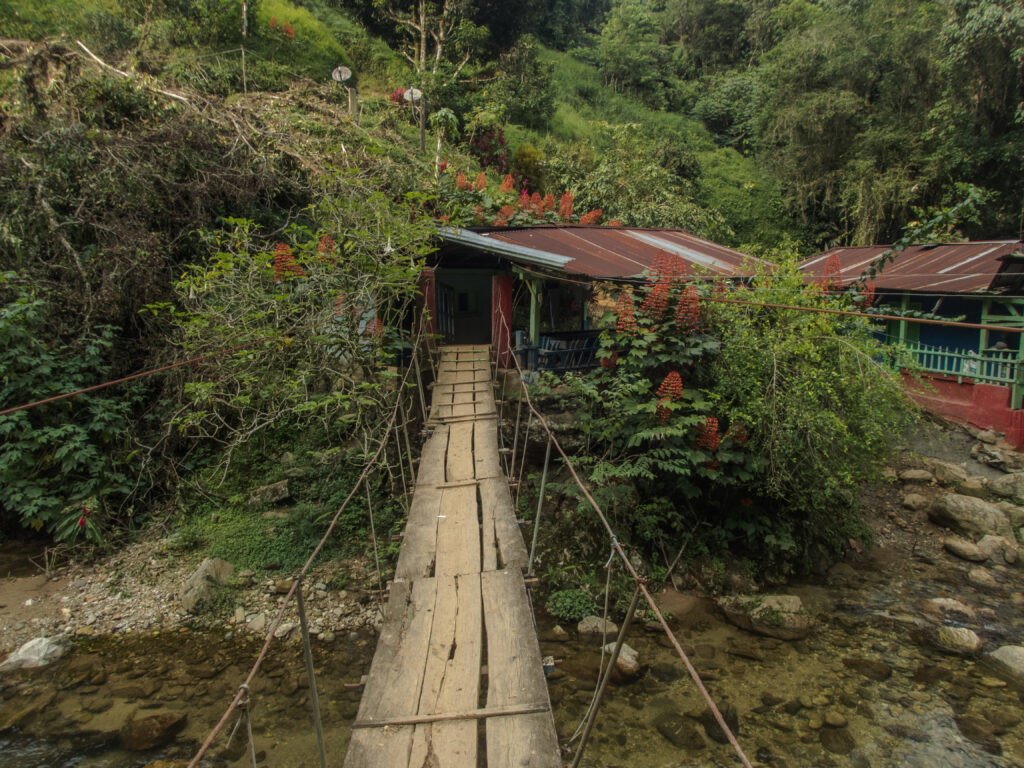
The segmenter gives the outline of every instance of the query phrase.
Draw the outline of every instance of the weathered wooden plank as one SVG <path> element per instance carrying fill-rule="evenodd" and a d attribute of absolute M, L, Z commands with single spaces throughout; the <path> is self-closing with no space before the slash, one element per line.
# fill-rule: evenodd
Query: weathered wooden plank
<path fill-rule="evenodd" d="M 397 579 L 414 579 L 432 575 L 436 555 L 436 535 L 442 499 L 440 491 L 436 487 L 444 482 L 446 470 L 446 457 L 449 438 L 449 426 L 438 426 L 424 445 L 418 470 L 417 489 L 412 500 L 395 574 Z"/>
<path fill-rule="evenodd" d="M 502 570 L 481 573 L 481 591 L 487 638 L 488 678 L 487 707 L 536 705 L 550 702 L 542 670 L 540 652 L 521 575 L 518 571 Z M 550 713 L 492 717 L 486 722 L 487 763 L 490 768 L 560 768 L 561 764 L 553 718 Z"/>
<path fill-rule="evenodd" d="M 497 425 L 494 419 L 480 419 L 474 425 L 474 448 L 475 476 L 479 478 L 497 477 L 503 475 L 498 454 Z"/>
<path fill-rule="evenodd" d="M 500 562 L 499 567 L 513 570 L 519 573 L 528 566 L 528 553 L 515 514 L 512 499 L 506 482 L 503 478 L 479 479 L 479 492 L 481 503 L 481 516 L 482 520 L 493 519 L 494 536 Z"/>
<path fill-rule="evenodd" d="M 437 531 L 437 551 L 435 569 L 435 574 L 439 576 L 451 576 L 470 573 L 478 573 L 480 569 L 479 517 L 476 485 L 448 488 L 441 490 L 442 499 Z"/>
<path fill-rule="evenodd" d="M 455 577 L 439 577 L 432 635 L 418 711 L 420 715 L 467 712 L 475 708 L 479 697 L 480 669 L 482 654 L 482 609 L 479 574 L 469 574 Z M 428 755 L 433 751 L 435 764 L 447 768 L 477 768 L 477 724 L 473 719 L 430 723 L 415 726 L 409 768 L 421 768 L 427 763 Z"/>
<path fill-rule="evenodd" d="M 446 482 L 455 482 L 474 478 L 473 441 L 473 422 L 460 422 L 449 425 L 449 438 L 446 463 Z"/>
<path fill-rule="evenodd" d="M 406 696 L 395 696 L 393 691 L 400 690 L 418 697 L 421 689 L 435 601 L 436 588 L 435 579 L 421 579 L 413 584 L 397 581 L 393 583 L 386 616 L 358 713 L 358 720 L 371 721 L 408 713 Z M 367 729 L 353 732 L 345 762 L 346 768 L 369 768 L 382 765 L 407 765 L 414 729 L 411 725 L 392 729 Z"/>
<path fill-rule="evenodd" d="M 500 552 L 496 534 L 495 518 L 495 510 L 497 503 L 492 497 L 494 490 L 492 485 L 482 487 L 478 485 L 478 490 L 480 510 L 481 571 L 497 570 L 499 563 Z M 497 478 L 501 485 L 507 489 L 503 478 Z"/>

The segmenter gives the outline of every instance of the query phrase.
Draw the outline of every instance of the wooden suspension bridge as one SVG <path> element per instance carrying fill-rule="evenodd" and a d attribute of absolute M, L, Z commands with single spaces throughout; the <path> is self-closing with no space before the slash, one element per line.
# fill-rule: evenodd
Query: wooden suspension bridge
<path fill-rule="evenodd" d="M 491 768 L 556 768 L 562 764 L 532 613 L 523 576 L 528 557 L 499 457 L 496 408 L 491 373 L 490 351 L 486 347 L 449 346 L 442 349 L 415 490 L 378 645 L 370 669 L 344 765 L 348 768 L 473 768 L 485 764 Z"/>

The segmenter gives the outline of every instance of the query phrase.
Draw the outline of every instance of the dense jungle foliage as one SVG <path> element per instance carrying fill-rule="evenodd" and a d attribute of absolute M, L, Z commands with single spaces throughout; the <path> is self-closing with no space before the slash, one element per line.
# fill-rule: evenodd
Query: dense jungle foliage
<path fill-rule="evenodd" d="M 980 204 L 940 234 L 945 237 L 1019 237 L 1024 209 L 1024 12 L 1014 0 L 529 0 L 525 2 L 394 0 L 0 0 L 0 409 L 163 364 L 246 344 L 228 356 L 0 418 L 0 521 L 5 532 L 30 527 L 66 542 L 108 539 L 144 520 L 157 520 L 257 568 L 267 559 L 266 529 L 287 538 L 296 556 L 318 531 L 367 452 L 388 404 L 391 368 L 407 344 L 395 319 L 415 296 L 416 263 L 430 250 L 433 222 L 504 225 L 551 221 L 682 227 L 713 240 L 785 261 L 835 243 L 890 242 L 933 209 L 950 208 L 970 183 Z M 778 350 L 798 379 L 810 365 L 824 368 L 826 381 L 847 381 L 851 363 L 840 345 L 809 353 L 807 337 L 861 331 L 716 311 L 697 332 L 617 342 L 624 379 L 611 390 L 580 390 L 596 420 L 653 416 L 636 386 L 657 386 L 672 357 L 702 361 L 701 399 L 674 429 L 678 451 L 713 411 L 724 429 L 742 419 L 758 441 L 770 397 L 743 386 L 763 376 L 764 359 L 739 349 Z M 690 471 L 632 479 L 652 505 L 706 494 L 716 507 L 756 511 L 735 517 L 720 545 L 757 540 L 760 504 L 795 529 L 850 490 L 849 482 L 813 499 L 794 469 L 800 457 L 764 443 L 758 458 L 779 457 L 770 467 L 748 466 L 755 487 L 745 497 L 692 454 Z M 855 479 L 860 455 L 876 441 L 879 414 L 857 404 L 872 388 L 821 392 L 823 441 L 840 428 L 853 430 L 833 444 Z M 287 525 L 247 526 L 252 486 L 290 478 L 301 513 Z M 645 442 L 624 449 L 611 434 L 594 478 L 615 487 L 617 467 Z M 800 545 L 781 528 L 761 540 L 766 559 L 791 555 Z M 794 302 L 826 300 L 781 279 L 758 286 Z M 366 506 L 353 508 L 348 530 L 361 531 Z M 800 410 L 786 410 L 788 429 L 805 428 Z M 354 73 L 344 87 L 330 78 L 340 64 Z M 358 113 L 351 116 L 346 85 L 358 91 Z M 397 524 L 399 508 L 391 506 L 384 527 Z M 411 86 L 425 95 L 419 104 L 406 99 Z M 380 490 L 395 477 L 381 470 Z"/>

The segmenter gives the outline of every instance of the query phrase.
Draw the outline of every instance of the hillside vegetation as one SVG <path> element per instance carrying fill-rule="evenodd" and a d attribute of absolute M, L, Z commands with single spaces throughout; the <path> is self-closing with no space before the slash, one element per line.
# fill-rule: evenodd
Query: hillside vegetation
<path fill-rule="evenodd" d="M 390 363 L 408 348 L 396 321 L 413 297 L 419 261 L 430 250 L 433 220 L 501 225 L 557 220 L 675 227 L 787 263 L 830 243 L 894 240 L 910 224 L 960 200 L 962 183 L 974 184 L 982 204 L 934 236 L 1019 236 L 1024 197 L 1024 10 L 1010 0 L 864 0 L 530 0 L 526 3 L 240 0 L 0 0 L 0 409 L 158 365 L 246 345 L 243 349 L 123 386 L 0 417 L 0 516 L 5 528 L 32 527 L 65 542 L 106 541 L 144 521 L 158 520 L 255 568 L 266 558 L 266 529 L 248 523 L 248 493 L 254 485 L 291 478 L 299 513 L 275 530 L 296 558 L 316 535 L 367 454 L 389 400 Z M 833 494 L 799 502 L 815 515 L 833 502 L 852 509 L 853 472 Z M 774 510 L 785 505 L 799 481 L 762 483 Z M 424 93 L 423 121 L 405 96 L 411 86 Z M 794 366 L 808 365 L 800 338 L 791 338 Z M 354 72 L 345 87 L 330 79 L 339 64 Z M 393 477 L 383 470 L 373 481 L 384 499 Z M 384 511 L 383 526 L 397 524 L 400 510 L 394 503 Z M 366 508 L 353 507 L 350 530 L 360 531 Z M 786 522 L 786 550 L 801 525 L 799 517 Z M 349 115 L 347 85 L 358 90 L 358 112 Z M 655 405 L 635 402 L 636 413 L 648 419 Z M 741 536 L 763 536 L 763 528 L 747 524 Z M 654 375 L 636 360 L 638 382 Z M 313 478 L 295 465 L 325 467 Z M 727 317 L 717 330 L 738 335 Z M 374 316 L 382 333 L 366 333 Z"/>

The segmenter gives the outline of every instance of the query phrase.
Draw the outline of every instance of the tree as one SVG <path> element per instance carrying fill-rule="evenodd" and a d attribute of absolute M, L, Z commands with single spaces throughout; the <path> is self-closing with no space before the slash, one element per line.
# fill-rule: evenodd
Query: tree
<path fill-rule="evenodd" d="M 384 16 L 396 25 L 406 38 L 403 54 L 418 75 L 442 76 L 446 84 L 455 80 L 469 61 L 474 46 L 479 42 L 481 30 L 467 18 L 473 6 L 469 0 L 443 0 L 439 3 L 428 0 L 418 0 L 393 2 L 389 0 L 376 0 L 376 6 Z"/>

